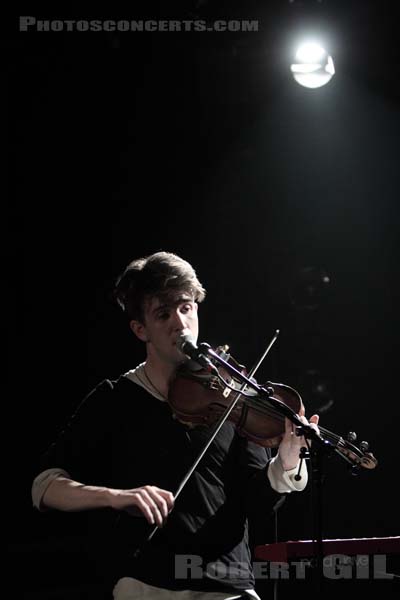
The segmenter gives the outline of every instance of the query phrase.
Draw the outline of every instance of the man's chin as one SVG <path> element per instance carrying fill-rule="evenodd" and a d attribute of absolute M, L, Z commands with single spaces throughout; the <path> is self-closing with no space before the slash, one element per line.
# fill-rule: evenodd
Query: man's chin
<path fill-rule="evenodd" d="M 178 350 L 178 348 L 175 348 L 175 352 L 171 353 L 172 354 L 168 357 L 172 365 L 176 367 L 180 366 L 180 365 L 188 360 L 188 357 Z"/>

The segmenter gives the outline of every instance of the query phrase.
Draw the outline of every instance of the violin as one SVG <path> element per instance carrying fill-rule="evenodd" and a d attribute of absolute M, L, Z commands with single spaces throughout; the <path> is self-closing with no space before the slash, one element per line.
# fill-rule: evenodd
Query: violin
<path fill-rule="evenodd" d="M 257 444 L 267 448 L 277 447 L 281 441 L 285 430 L 285 415 L 263 396 L 245 385 L 221 367 L 218 376 L 190 360 L 179 368 L 169 390 L 168 402 L 176 419 L 190 427 L 202 426 L 211 427 L 221 418 L 232 401 L 232 394 L 239 396 L 227 419 L 234 423 L 238 433 Z M 359 447 L 355 444 L 357 435 L 353 432 L 349 433 L 346 439 L 319 426 L 320 438 L 327 440 L 335 452 L 348 462 L 355 472 L 361 468 L 372 469 L 376 467 L 378 461 L 369 450 L 368 442 L 361 442 Z M 278 400 L 298 415 L 304 409 L 301 395 L 293 388 L 285 384 L 268 381 L 264 385 L 274 400 Z M 246 376 L 246 369 L 228 354 L 229 346 L 221 346 L 216 349 L 217 354 Z"/>

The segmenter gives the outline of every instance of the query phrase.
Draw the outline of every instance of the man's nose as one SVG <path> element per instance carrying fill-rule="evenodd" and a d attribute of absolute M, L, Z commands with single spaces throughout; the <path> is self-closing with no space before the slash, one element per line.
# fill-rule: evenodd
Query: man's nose
<path fill-rule="evenodd" d="M 178 310 L 177 309 L 174 313 L 174 318 L 173 323 L 174 327 L 178 328 L 179 329 L 184 329 L 186 326 L 185 319 L 185 315 Z"/>

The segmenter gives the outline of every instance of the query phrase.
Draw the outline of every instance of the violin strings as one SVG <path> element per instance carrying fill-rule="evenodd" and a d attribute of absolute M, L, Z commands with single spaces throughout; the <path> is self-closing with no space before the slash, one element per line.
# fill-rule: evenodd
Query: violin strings
<path fill-rule="evenodd" d="M 258 410 L 266 415 L 274 418 L 279 421 L 283 422 L 285 417 L 281 412 L 272 406 L 265 406 L 265 400 L 261 399 L 257 396 L 243 392 L 246 386 L 247 387 L 246 383 L 241 391 L 230 385 L 223 377 L 219 376 L 219 377 L 227 387 L 246 398 L 245 402 L 250 406 Z M 328 441 L 335 442 L 336 444 L 345 442 L 341 436 L 336 434 L 320 426 L 319 427 L 319 431 Z M 272 397 L 275 401 L 280 399 Z"/>
<path fill-rule="evenodd" d="M 350 464 L 354 465 L 354 460 L 350 459 L 346 454 L 342 454 L 344 450 L 350 450 L 357 456 L 360 452 L 358 448 L 343 439 L 343 437 L 332 432 L 325 428 L 318 426 L 322 438 L 330 442 L 335 446 L 335 450 L 341 457 L 346 459 Z M 261 399 L 257 396 L 256 397 L 252 396 L 251 399 L 244 401 L 252 407 L 265 415 L 273 417 L 276 420 L 283 422 L 285 417 L 281 412 L 272 406 L 265 405 L 265 400 Z M 272 397 L 273 400 L 279 400 L 279 399 Z"/>
<path fill-rule="evenodd" d="M 278 410 L 271 406 L 265 406 L 264 401 L 257 398 L 252 398 L 246 401 L 246 403 L 268 416 L 274 417 L 277 420 L 283 422 L 285 417 Z M 324 428 L 319 426 L 319 430 L 324 437 L 330 441 L 338 443 L 338 442 L 343 441 L 342 437 Z"/>

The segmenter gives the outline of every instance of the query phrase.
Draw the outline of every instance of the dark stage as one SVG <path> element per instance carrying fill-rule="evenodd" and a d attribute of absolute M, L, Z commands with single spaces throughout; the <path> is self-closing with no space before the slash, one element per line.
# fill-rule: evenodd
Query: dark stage
<path fill-rule="evenodd" d="M 32 600 L 100 598 L 103 592 L 95 519 L 86 514 L 38 513 L 32 506 L 30 491 L 38 458 L 88 391 L 104 378 L 115 378 L 145 359 L 143 351 L 111 296 L 112 284 L 130 260 L 161 250 L 175 252 L 193 264 L 208 294 L 200 308 L 200 340 L 215 346 L 228 344 L 235 360 L 249 368 L 258 360 L 278 328 L 281 334 L 257 373 L 257 381 L 279 381 L 294 387 L 302 396 L 308 416 L 319 411 L 321 425 L 342 436 L 356 431 L 358 443 L 367 440 L 379 466 L 352 474 L 346 462 L 334 454 L 323 460 L 322 525 L 324 539 L 385 538 L 400 534 L 397 492 L 399 402 L 396 381 L 399 299 L 399 142 L 400 138 L 398 28 L 394 1 L 224 2 L 204 1 L 137 5 L 129 11 L 111 7 L 106 15 L 75 10 L 33 14 L 37 22 L 20 30 L 19 14 L 8 22 L 6 41 L 11 195 L 5 232 L 6 262 L 12 269 L 4 290 L 11 381 L 6 394 L 6 525 L 9 532 L 9 580 L 19 585 L 18 597 Z M 256 20 L 257 31 L 97 31 L 39 30 L 37 21 L 97 20 L 119 21 Z M 298 32 L 315 29 L 330 47 L 337 71 L 326 86 L 312 90 L 296 84 L 289 70 L 289 51 Z M 310 485 L 303 493 L 292 494 L 278 511 L 278 541 L 312 539 L 315 526 L 316 499 Z M 371 569 L 366 581 L 353 573 L 348 581 L 325 577 L 325 597 L 373 591 L 374 597 L 394 597 L 394 580 L 381 580 Z M 315 583 L 294 580 L 280 585 L 278 598 L 309 593 Z M 274 542 L 274 526 L 255 534 L 255 544 Z M 260 578 L 258 594 L 273 598 L 273 581 Z M 387 554 L 387 570 L 400 576 L 399 556 Z"/>

